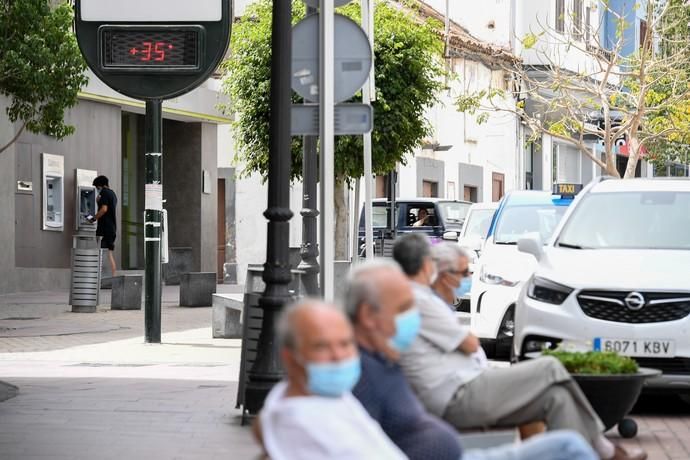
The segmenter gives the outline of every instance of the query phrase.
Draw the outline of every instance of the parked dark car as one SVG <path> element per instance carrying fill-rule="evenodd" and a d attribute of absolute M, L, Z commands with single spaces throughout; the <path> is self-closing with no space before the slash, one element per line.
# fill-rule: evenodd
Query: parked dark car
<path fill-rule="evenodd" d="M 394 227 L 390 224 L 390 202 L 385 199 L 373 199 L 373 227 L 375 240 L 381 241 L 385 238 L 393 238 L 394 234 L 400 235 L 404 233 L 413 232 L 426 233 L 434 243 L 440 241 L 446 232 L 455 232 L 460 233 L 465 218 L 472 203 L 471 202 L 433 198 L 396 199 L 396 213 L 393 219 Z M 365 232 L 364 209 L 362 207 L 359 224 L 359 230 L 360 248 L 364 246 Z"/>

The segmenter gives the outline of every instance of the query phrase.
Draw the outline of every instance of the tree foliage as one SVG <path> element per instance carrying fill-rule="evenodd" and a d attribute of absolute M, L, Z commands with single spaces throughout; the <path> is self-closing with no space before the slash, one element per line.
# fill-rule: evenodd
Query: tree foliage
<path fill-rule="evenodd" d="M 375 63 L 377 95 L 374 103 L 373 164 L 375 173 L 383 174 L 393 170 L 398 162 L 405 164 L 405 158 L 431 134 L 431 128 L 425 117 L 425 110 L 435 102 L 442 83 L 443 68 L 441 58 L 443 46 L 440 33 L 440 24 L 435 21 L 423 21 L 407 6 L 382 1 L 377 3 L 375 18 Z M 231 104 L 222 108 L 227 113 L 237 115 L 233 125 L 237 149 L 236 158 L 246 164 L 246 173 L 258 172 L 266 177 L 268 164 L 271 37 L 271 0 L 260 0 L 250 7 L 242 20 L 234 25 L 231 48 L 232 55 L 224 64 L 223 90 L 230 96 Z M 362 136 L 337 136 L 335 166 L 338 182 L 363 176 Z M 301 139 L 293 136 L 292 149 L 292 178 L 301 177 Z M 358 3 L 354 2 L 338 9 L 339 13 L 346 15 L 359 22 L 360 14 Z M 293 23 L 306 15 L 302 1 L 293 0 Z M 302 101 L 293 93 L 293 101 L 297 103 Z M 352 100 L 362 99 L 360 94 Z"/>
<path fill-rule="evenodd" d="M 72 31 L 72 9 L 68 2 L 53 8 L 50 0 L 4 0 L 0 5 L 0 93 L 10 98 L 7 114 L 11 122 L 22 121 L 22 127 L 34 133 L 42 133 L 61 139 L 74 132 L 74 127 L 64 124 L 64 111 L 77 103 L 78 92 L 87 82 L 84 72 L 86 67 Z M 16 138 L 7 145 L 0 147 L 0 152 L 11 144 Z"/>

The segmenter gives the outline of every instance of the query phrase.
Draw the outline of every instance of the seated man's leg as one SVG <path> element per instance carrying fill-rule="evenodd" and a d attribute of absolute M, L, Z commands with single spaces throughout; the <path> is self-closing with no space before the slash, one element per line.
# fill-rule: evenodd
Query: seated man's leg
<path fill-rule="evenodd" d="M 567 431 L 558 431 L 536 436 L 520 444 L 509 445 L 483 450 L 469 450 L 463 455 L 462 460 L 582 460 L 597 460 L 599 457 L 579 434 Z"/>
<path fill-rule="evenodd" d="M 515 426 L 537 421 L 545 421 L 548 430 L 572 429 L 584 436 L 588 441 L 593 442 L 601 436 L 603 426 L 586 399 L 568 373 L 558 361 L 552 358 L 544 358 L 519 364 L 508 368 L 490 369 L 459 389 L 444 414 L 444 418 L 458 429 L 464 429 L 494 426 Z"/>

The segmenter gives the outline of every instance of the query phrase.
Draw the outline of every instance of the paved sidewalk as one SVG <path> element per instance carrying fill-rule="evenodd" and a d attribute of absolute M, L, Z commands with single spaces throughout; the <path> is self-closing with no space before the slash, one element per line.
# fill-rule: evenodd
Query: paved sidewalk
<path fill-rule="evenodd" d="M 158 460 L 183 459 L 255 459 L 259 454 L 248 428 L 240 426 L 235 402 L 242 341 L 211 339 L 211 308 L 188 309 L 177 306 L 177 288 L 165 287 L 162 316 L 163 344 L 143 344 L 143 311 L 111 311 L 103 307 L 95 314 L 70 314 L 66 293 L 15 294 L 0 297 L 0 379 L 19 387 L 19 395 L 0 404 L 0 460 L 29 459 L 85 460 L 134 459 Z M 690 407 L 674 397 L 644 399 L 633 416 L 639 422 L 639 434 L 634 440 L 620 440 L 614 430 L 608 434 L 611 438 L 626 445 L 639 445 L 648 451 L 650 460 L 690 459 Z M 239 292 L 238 287 L 220 287 L 226 292 Z"/>

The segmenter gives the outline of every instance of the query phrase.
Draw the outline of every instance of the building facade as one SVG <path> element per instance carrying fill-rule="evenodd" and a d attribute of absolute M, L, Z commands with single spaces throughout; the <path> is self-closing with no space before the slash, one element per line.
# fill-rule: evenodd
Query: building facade
<path fill-rule="evenodd" d="M 0 156 L 0 207 L 3 217 L 0 221 L 0 239 L 4 247 L 0 254 L 0 293 L 68 288 L 73 237 L 77 230 L 78 199 L 76 189 L 77 170 L 87 170 L 89 175 L 102 174 L 109 177 L 111 188 L 118 194 L 116 256 L 118 270 L 140 270 L 144 268 L 144 128 L 143 104 L 116 93 L 90 73 L 90 84 L 80 93 L 78 105 L 66 113 L 66 122 L 76 127 L 76 133 L 60 141 L 47 136 L 24 132 L 14 144 Z M 169 218 L 168 246 L 192 248 L 192 270 L 216 272 L 218 265 L 218 199 L 217 188 L 218 124 L 230 121 L 216 110 L 219 94 L 217 81 L 211 80 L 190 94 L 165 103 L 163 134 L 164 155 L 163 165 L 164 199 Z M 20 128 L 18 123 L 12 124 L 5 116 L 6 99 L 0 99 L 0 143 L 8 142 Z M 53 165 L 59 165 L 61 171 L 55 172 Z"/>

